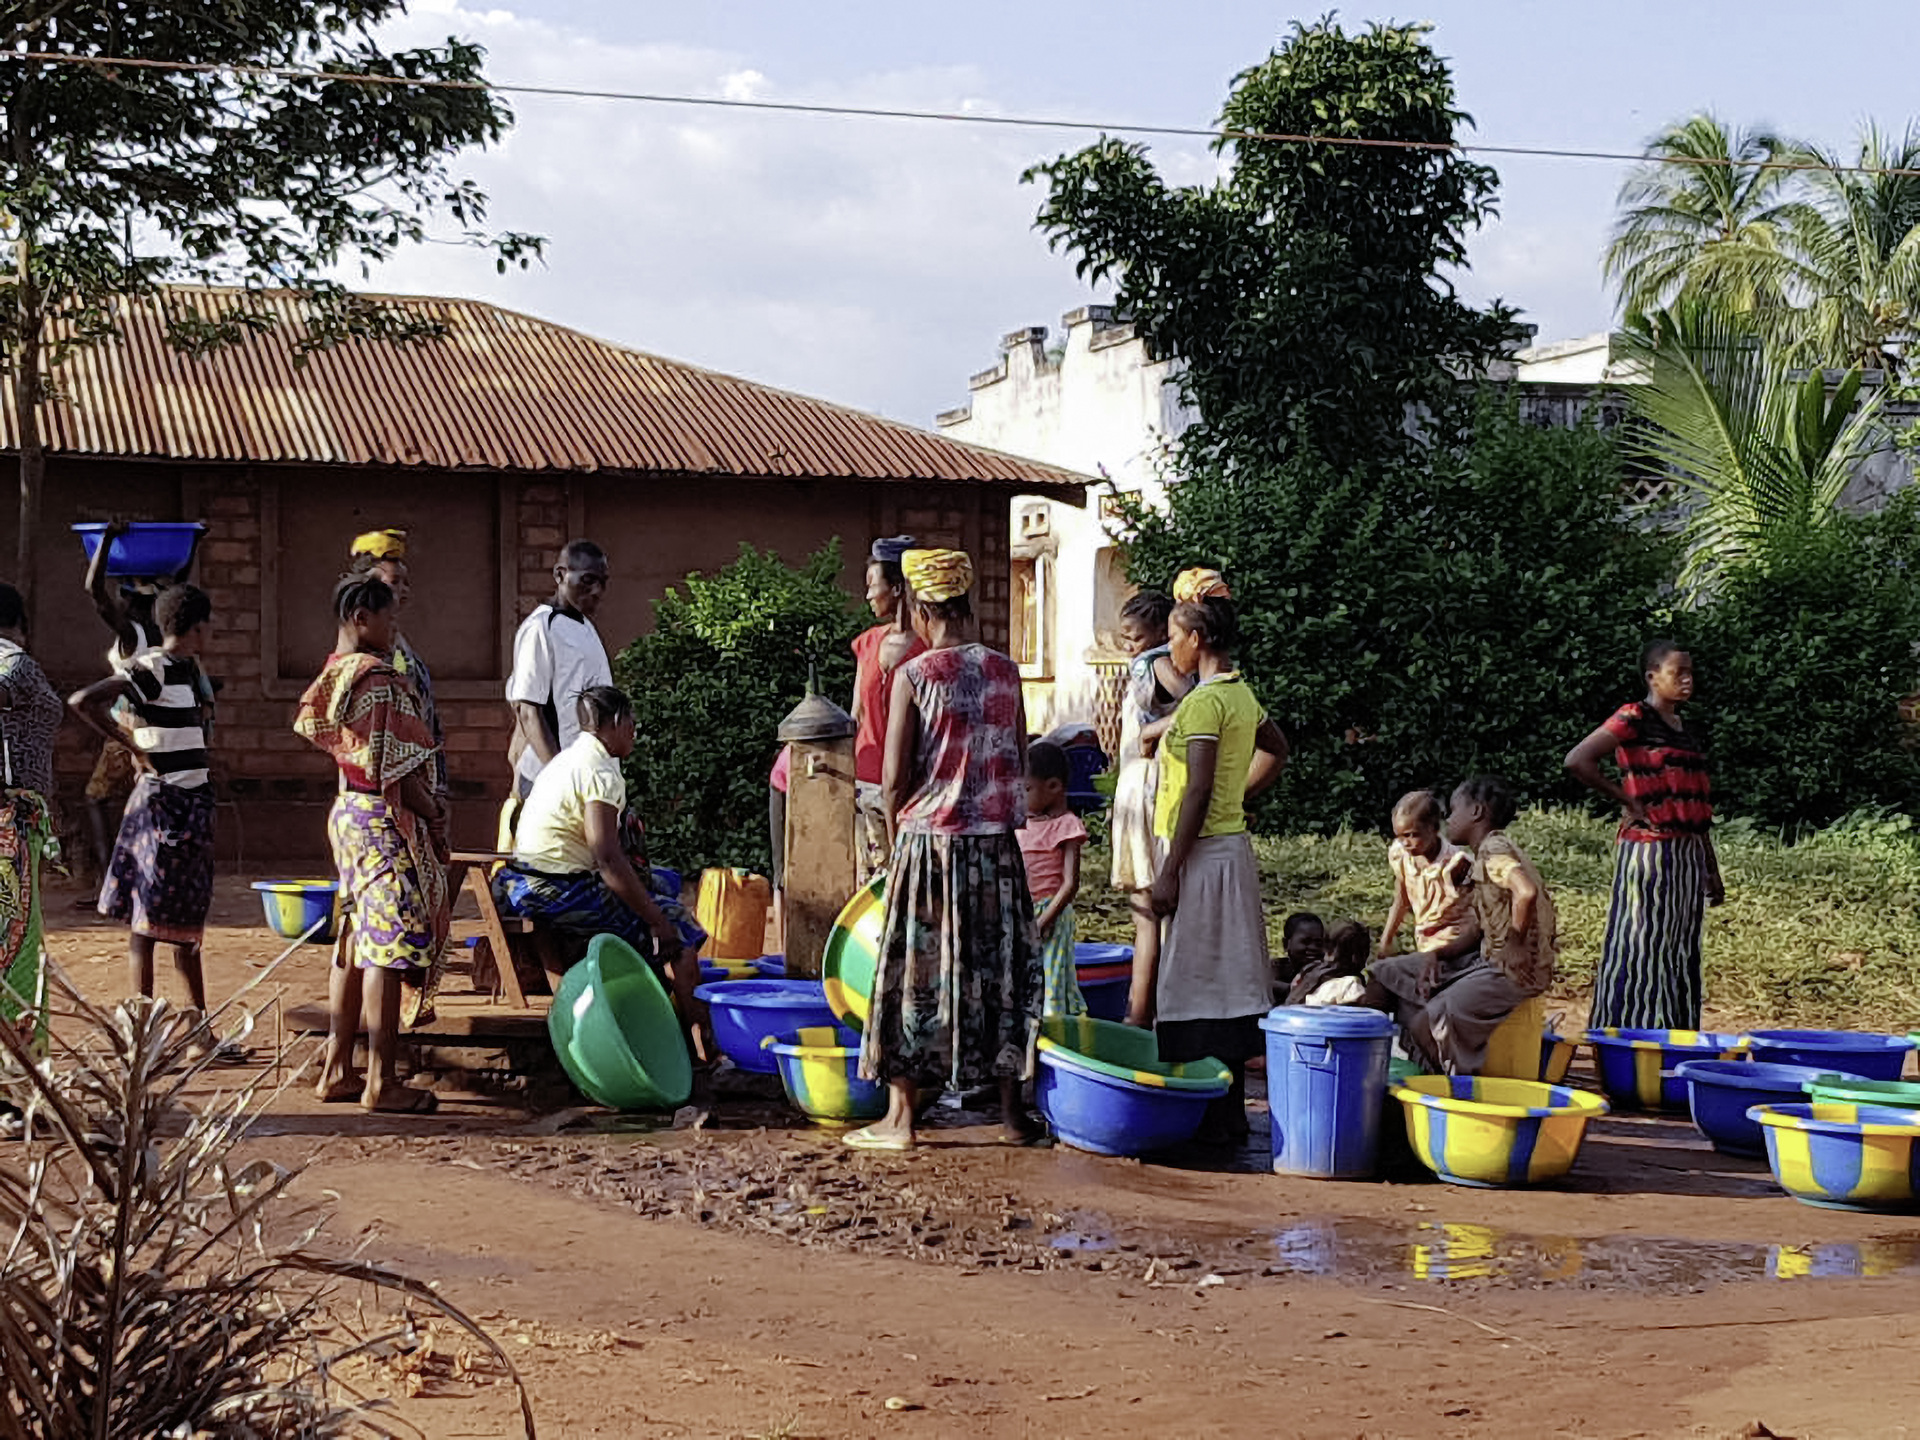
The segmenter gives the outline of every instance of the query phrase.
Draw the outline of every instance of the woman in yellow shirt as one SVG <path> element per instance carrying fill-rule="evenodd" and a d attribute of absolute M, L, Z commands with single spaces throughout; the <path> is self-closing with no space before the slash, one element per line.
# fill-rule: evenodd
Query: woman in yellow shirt
<path fill-rule="evenodd" d="M 1212 1107 L 1200 1138 L 1236 1144 L 1249 1133 L 1244 1101 L 1245 1063 L 1262 1048 L 1258 1021 L 1272 1005 L 1270 958 L 1260 899 L 1258 870 L 1245 819 L 1245 801 L 1274 784 L 1288 755 L 1288 743 L 1231 663 L 1238 632 L 1234 607 L 1217 572 L 1189 572 L 1177 582 L 1169 632 L 1172 660 L 1197 682 L 1180 703 L 1161 749 L 1162 770 L 1155 827 L 1169 847 L 1149 897 L 1167 925 L 1154 984 L 1158 1049 L 1163 1061 L 1174 1063 L 1213 1057 L 1231 1068 L 1233 1089 Z"/>

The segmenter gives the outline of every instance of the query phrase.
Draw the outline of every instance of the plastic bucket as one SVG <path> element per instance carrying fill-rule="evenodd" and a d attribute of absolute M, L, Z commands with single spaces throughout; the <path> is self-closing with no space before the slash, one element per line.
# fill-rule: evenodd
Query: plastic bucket
<path fill-rule="evenodd" d="M 814 1026 L 833 1026 L 837 1020 L 827 1003 L 821 981 L 741 979 L 697 986 L 695 996 L 708 1004 L 716 1040 L 729 1059 L 741 1070 L 773 1075 L 778 1068 L 775 1056 L 762 1047 L 765 1039 Z"/>
<path fill-rule="evenodd" d="M 1914 1040 L 1904 1035 L 1813 1029 L 1752 1030 L 1748 1035 L 1755 1058 L 1780 1063 L 1812 1066 L 1872 1080 L 1893 1081 L 1900 1080 L 1908 1052 L 1915 1048 Z"/>
<path fill-rule="evenodd" d="M 331 944 L 335 937 L 334 915 L 337 892 L 337 881 L 307 880 L 275 881 L 253 881 L 252 888 L 261 895 L 266 922 L 275 934 L 285 939 L 298 939 L 312 926 L 323 919 L 327 922 L 311 938 L 310 943 Z"/>
<path fill-rule="evenodd" d="M 1292 1007 L 1276 1008 L 1260 1021 L 1265 1037 L 1272 1143 L 1272 1168 L 1277 1173 L 1317 1178 L 1364 1178 L 1375 1172 L 1380 1122 L 1387 1089 L 1393 1027 L 1390 1017 L 1366 1007 Z"/>
<path fill-rule="evenodd" d="M 765 953 L 766 923 L 772 893 L 768 879 L 737 869 L 713 868 L 701 874 L 695 918 L 710 936 L 702 957 L 749 964 Z"/>
<path fill-rule="evenodd" d="M 548 1030 L 558 1058 L 575 1085 L 596 1102 L 617 1109 L 671 1109 L 685 1102 L 691 1090 L 692 1066 L 674 1005 L 649 965 L 620 938 L 603 934 L 590 942 L 587 956 L 563 975 L 548 1013 Z"/>
<path fill-rule="evenodd" d="M 1545 1027 L 1545 1005 L 1542 997 L 1536 996 L 1523 1001 L 1497 1026 L 1489 1038 L 1480 1073 L 1488 1077 L 1537 1081 L 1541 1079 L 1541 1040 Z"/>
<path fill-rule="evenodd" d="M 1094 1018 L 1112 1022 L 1123 1022 L 1126 1018 L 1132 975 L 1127 974 L 1096 979 L 1081 976 L 1077 983 L 1087 1007 L 1087 1013 Z"/>

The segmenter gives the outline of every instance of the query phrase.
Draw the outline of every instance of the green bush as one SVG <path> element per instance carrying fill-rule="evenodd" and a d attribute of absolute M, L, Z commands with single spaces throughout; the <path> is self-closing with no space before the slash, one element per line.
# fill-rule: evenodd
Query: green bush
<path fill-rule="evenodd" d="M 655 604 L 655 629 L 625 648 L 615 663 L 616 679 L 635 700 L 637 745 L 625 767 L 631 801 L 648 826 L 652 859 L 691 872 L 711 864 L 767 869 L 770 861 L 767 818 L 768 773 L 779 748 L 774 734 L 780 722 L 806 692 L 810 662 L 817 661 L 820 689 L 843 703 L 851 694 L 854 665 L 848 644 L 866 622 L 841 583 L 841 553 L 837 539 L 796 568 L 744 544 L 735 563 L 709 576 L 688 575 L 684 589 L 671 589 Z"/>
<path fill-rule="evenodd" d="M 1834 524 L 1778 542 L 1757 563 L 1732 573 L 1709 605 L 1682 618 L 1683 638 L 1694 652 L 1698 684 L 1696 707 L 1710 744 L 1720 809 L 1780 829 L 1825 825 L 1866 806 L 1920 813 L 1920 758 L 1913 729 L 1900 720 L 1899 702 L 1920 687 L 1915 650 L 1920 624 L 1920 495 L 1907 490 L 1877 516 L 1841 516 Z"/>
<path fill-rule="evenodd" d="M 1294 745 L 1286 777 L 1261 816 L 1261 829 L 1378 829 L 1398 795 L 1418 786 L 1445 787 L 1480 769 L 1504 774 L 1528 800 L 1576 797 L 1560 766 L 1566 750 L 1633 690 L 1636 658 L 1651 629 L 1669 559 L 1665 544 L 1623 517 L 1618 456 L 1611 441 L 1593 428 L 1543 429 L 1523 422 L 1509 399 L 1483 395 L 1467 438 L 1410 458 L 1341 473 L 1302 450 L 1286 461 L 1228 478 L 1205 474 L 1174 485 L 1166 514 L 1135 511 L 1129 545 L 1134 580 L 1161 588 L 1185 564 L 1218 563 L 1234 587 L 1244 628 L 1240 659 L 1256 692 Z"/>

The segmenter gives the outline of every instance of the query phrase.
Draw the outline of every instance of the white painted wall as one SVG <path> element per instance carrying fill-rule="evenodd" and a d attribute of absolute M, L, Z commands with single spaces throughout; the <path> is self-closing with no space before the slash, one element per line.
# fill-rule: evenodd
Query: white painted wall
<path fill-rule="evenodd" d="M 937 417 L 936 425 L 947 436 L 1096 475 L 1105 473 L 1120 492 L 1139 491 L 1156 504 L 1165 496 L 1156 462 L 1168 440 L 1180 433 L 1192 418 L 1168 383 L 1169 365 L 1150 361 L 1130 326 L 1113 324 L 1110 307 L 1090 306 L 1063 316 L 1064 353 L 1048 355 L 1046 327 L 1032 327 L 1006 336 L 999 365 L 972 378 L 970 404 Z M 1072 720 L 1092 721 L 1098 680 L 1094 663 L 1123 659 L 1102 617 L 1097 614 L 1101 552 L 1112 543 L 1101 518 L 1103 487 L 1090 490 L 1086 508 L 1027 496 L 1013 501 L 1011 517 L 1013 542 L 1053 546 L 1053 675 L 1028 677 L 1029 726 L 1038 733 Z M 1045 540 L 1031 534 L 1037 523 L 1046 527 Z"/>

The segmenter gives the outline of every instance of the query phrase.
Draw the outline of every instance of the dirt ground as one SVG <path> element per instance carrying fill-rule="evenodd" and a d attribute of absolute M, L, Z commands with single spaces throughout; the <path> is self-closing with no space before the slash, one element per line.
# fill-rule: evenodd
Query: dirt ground
<path fill-rule="evenodd" d="M 543 1436 L 1169 1436 L 1903 1436 L 1920 1430 L 1920 1374 L 1911 1363 L 1920 1318 L 1920 1227 L 1907 1218 L 1813 1210 L 1781 1195 L 1760 1164 L 1715 1155 L 1682 1123 L 1615 1117 L 1597 1124 L 1567 1185 L 1531 1191 L 1459 1190 L 1399 1169 L 1387 1183 L 1308 1182 L 1263 1173 L 1263 1135 L 1231 1161 L 1134 1162 L 1000 1145 L 985 1116 L 942 1111 L 928 1146 L 912 1156 L 857 1155 L 793 1116 L 756 1081 L 731 1084 L 707 1132 L 675 1132 L 581 1108 L 529 1112 L 521 1096 L 448 1074 L 436 1117 L 371 1117 L 289 1086 L 270 1102 L 250 1151 L 307 1167 L 299 1188 L 333 1209 L 321 1243 L 427 1278 L 502 1341 L 526 1380 Z M 467 1365 L 457 1342 L 433 1329 L 430 1347 L 356 1377 L 394 1395 L 396 1431 L 451 1438 L 520 1434 L 512 1389 Z M 208 946 L 209 981 L 217 1004 L 279 952 L 243 882 L 224 881 Z M 122 936 L 51 895 L 53 956 L 91 995 L 113 999 L 123 983 Z M 259 993 L 295 1003 L 323 996 L 324 956 L 309 947 Z M 271 1016 L 253 1042 L 271 1047 Z"/>

